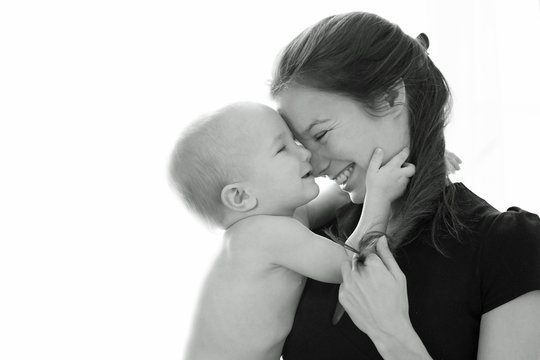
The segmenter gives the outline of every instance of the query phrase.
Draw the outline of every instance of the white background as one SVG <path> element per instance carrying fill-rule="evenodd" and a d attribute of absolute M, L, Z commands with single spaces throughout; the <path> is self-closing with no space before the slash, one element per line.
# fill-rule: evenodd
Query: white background
<path fill-rule="evenodd" d="M 375 12 L 397 23 L 412 37 L 423 31 L 431 38 L 430 55 L 448 79 L 454 94 L 454 113 L 447 131 L 447 145 L 465 161 L 455 180 L 460 181 L 501 210 L 513 205 L 540 213 L 538 132 L 540 13 L 538 0 L 505 1 L 474 0 L 448 1 L 359 1 L 244 1 L 20 1 L 2 1 L 0 8 L 0 359 L 180 359 L 201 284 L 220 243 L 218 232 L 210 232 L 186 211 L 168 185 L 166 171 L 169 153 L 181 129 L 197 115 L 232 101 L 251 100 L 272 104 L 267 93 L 274 59 L 281 48 L 304 28 L 328 15 L 355 10 Z"/>

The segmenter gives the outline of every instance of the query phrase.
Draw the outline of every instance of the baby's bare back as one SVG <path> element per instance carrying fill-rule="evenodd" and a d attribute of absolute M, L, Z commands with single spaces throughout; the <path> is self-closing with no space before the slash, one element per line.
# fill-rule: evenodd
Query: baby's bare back
<path fill-rule="evenodd" d="M 244 232 L 228 234 L 224 240 L 224 247 L 215 262 L 206 280 L 195 319 L 186 359 L 193 360 L 203 359 L 208 360 L 218 359 L 223 360 L 276 360 L 280 359 L 283 343 L 291 328 L 296 309 L 305 281 L 304 277 L 288 269 L 272 264 L 272 259 L 263 251 L 264 247 L 257 243 L 257 235 L 248 229 Z"/>

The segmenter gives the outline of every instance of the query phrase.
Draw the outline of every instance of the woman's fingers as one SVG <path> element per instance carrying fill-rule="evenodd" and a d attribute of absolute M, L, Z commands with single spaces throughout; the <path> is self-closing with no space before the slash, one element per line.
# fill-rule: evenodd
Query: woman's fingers
<path fill-rule="evenodd" d="M 348 261 L 344 261 L 341 265 L 341 270 L 343 281 L 343 282 L 347 282 L 350 280 L 351 276 L 351 271 L 356 270 L 355 262 L 354 261 L 346 260 Z"/>
<path fill-rule="evenodd" d="M 388 248 L 386 237 L 381 237 L 377 244 L 378 254 L 374 253 L 367 255 L 364 263 L 355 268 L 351 261 L 344 262 L 341 267 L 343 281 L 339 289 L 338 297 L 339 301 L 354 323 L 359 329 L 369 335 L 382 332 L 390 334 L 395 332 L 396 324 L 403 320 L 408 321 L 408 303 L 404 276 Z"/>
<path fill-rule="evenodd" d="M 357 270 L 359 261 L 360 261 L 360 258 L 358 254 L 354 254 L 352 258 L 351 265 L 352 265 L 351 268 L 353 270 Z"/>
<path fill-rule="evenodd" d="M 382 236 L 377 243 L 377 253 L 380 258 L 386 267 L 392 274 L 396 279 L 403 279 L 404 275 L 396 261 L 393 255 L 388 246 L 388 242 L 386 236 Z"/>

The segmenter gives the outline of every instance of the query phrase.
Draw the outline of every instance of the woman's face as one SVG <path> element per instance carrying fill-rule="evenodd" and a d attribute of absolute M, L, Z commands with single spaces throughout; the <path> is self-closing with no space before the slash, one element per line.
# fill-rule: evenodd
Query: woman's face
<path fill-rule="evenodd" d="M 321 176 L 327 176 L 337 182 L 343 190 L 348 192 L 353 203 L 362 203 L 365 195 L 365 174 L 373 152 L 378 147 L 384 150 L 384 163 L 404 148 L 409 145 L 408 114 L 404 105 L 396 105 L 378 116 L 370 115 L 362 104 L 345 96 L 300 86 L 292 86 L 280 92 L 276 98 L 278 110 L 285 120 L 297 140 L 312 152 L 311 162 L 314 174 Z M 400 96 L 405 100 L 404 87 Z"/>

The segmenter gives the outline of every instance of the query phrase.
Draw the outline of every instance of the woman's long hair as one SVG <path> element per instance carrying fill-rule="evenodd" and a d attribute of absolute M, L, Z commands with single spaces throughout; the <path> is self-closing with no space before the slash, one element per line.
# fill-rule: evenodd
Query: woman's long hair
<path fill-rule="evenodd" d="M 464 227 L 458 216 L 454 198 L 455 188 L 448 180 L 445 162 L 445 146 L 444 131 L 450 107 L 450 92 L 446 80 L 427 55 L 428 39 L 423 34 L 416 39 L 409 37 L 396 25 L 374 14 L 357 12 L 327 17 L 304 31 L 288 44 L 278 59 L 271 87 L 271 94 L 275 97 L 289 85 L 301 85 L 346 96 L 363 104 L 371 113 L 376 114 L 389 105 L 393 106 L 393 93 L 399 84 L 404 83 L 407 96 L 406 104 L 409 112 L 410 154 L 408 161 L 416 165 L 416 172 L 403 196 L 399 225 L 394 233 L 389 235 L 391 248 L 411 242 L 426 231 L 430 231 L 429 237 L 434 247 L 444 254 L 442 244 L 445 235 L 459 239 Z"/>

